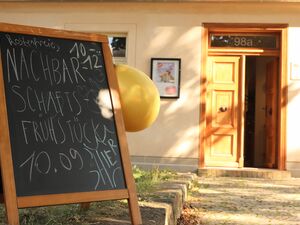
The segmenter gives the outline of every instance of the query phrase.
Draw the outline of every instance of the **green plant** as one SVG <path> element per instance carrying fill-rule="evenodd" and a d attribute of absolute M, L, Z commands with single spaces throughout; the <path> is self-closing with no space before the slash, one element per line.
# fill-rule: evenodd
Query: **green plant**
<path fill-rule="evenodd" d="M 166 180 L 171 179 L 175 176 L 175 173 L 169 170 L 161 170 L 157 167 L 150 170 L 143 170 L 135 166 L 133 168 L 133 175 L 136 183 L 137 189 L 138 194 L 141 195 L 151 192 L 155 187 L 157 184 Z"/>

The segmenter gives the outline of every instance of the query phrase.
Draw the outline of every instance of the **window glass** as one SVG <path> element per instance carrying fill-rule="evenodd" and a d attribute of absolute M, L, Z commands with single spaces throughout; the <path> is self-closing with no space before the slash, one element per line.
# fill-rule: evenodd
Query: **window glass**
<path fill-rule="evenodd" d="M 109 42 L 111 49 L 114 63 L 116 64 L 123 63 L 127 64 L 127 40 L 126 36 L 116 35 L 109 35 Z"/>
<path fill-rule="evenodd" d="M 277 36 L 275 35 L 251 35 L 229 34 L 231 35 L 225 34 L 211 34 L 210 37 L 210 46 L 213 47 L 224 47 L 255 48 L 259 48 L 274 49 L 278 48 L 277 40 Z"/>

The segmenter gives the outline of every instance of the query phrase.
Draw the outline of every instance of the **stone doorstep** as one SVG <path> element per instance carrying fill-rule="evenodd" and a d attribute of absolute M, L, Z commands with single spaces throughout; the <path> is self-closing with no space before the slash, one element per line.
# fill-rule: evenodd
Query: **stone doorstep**
<path fill-rule="evenodd" d="M 187 198 L 187 194 L 188 190 L 192 187 L 192 182 L 197 174 L 186 173 L 188 174 L 179 174 L 176 180 L 167 181 L 157 186 L 157 191 L 155 191 L 150 199 L 150 202 L 141 202 L 138 204 L 142 207 L 146 207 L 159 208 L 164 209 L 165 213 L 165 224 L 161 225 L 176 225 L 177 221 L 181 214 L 183 207 L 183 205 Z"/>
<path fill-rule="evenodd" d="M 198 169 L 198 176 L 209 177 L 239 177 L 256 178 L 260 178 L 274 180 L 284 180 L 291 179 L 291 173 L 288 171 L 283 171 L 272 169 L 267 169 L 247 168 L 236 169 L 220 168 L 205 168 L 201 169 Z"/>

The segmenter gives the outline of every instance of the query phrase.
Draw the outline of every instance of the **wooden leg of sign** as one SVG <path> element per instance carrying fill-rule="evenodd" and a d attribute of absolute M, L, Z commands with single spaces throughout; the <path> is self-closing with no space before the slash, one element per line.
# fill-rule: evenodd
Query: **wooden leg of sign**
<path fill-rule="evenodd" d="M 2 181 L 3 199 L 2 199 L 5 205 L 7 221 L 8 225 L 19 225 L 19 214 L 17 202 L 16 190 L 15 186 L 12 162 L 10 152 L 4 152 L 3 148 L 4 149 L 8 150 L 8 146 L 7 143 L 9 143 L 8 138 L 7 132 L 4 132 L 0 134 L 3 135 L 5 139 L 6 137 L 6 142 L 4 142 L 0 143 L 0 163 L 1 173 Z M 0 122 L 1 124 L 1 119 Z"/>
<path fill-rule="evenodd" d="M 5 205 L 7 221 L 8 225 L 19 225 L 19 213 L 17 203 L 17 199 L 14 182 L 13 182 L 12 178 L 7 178 L 7 175 L 3 173 L 2 172 L 2 177 L 6 178 L 6 180 L 3 179 L 2 181 L 3 185 L 3 199 L 2 199 Z M 1 167 L 1 163 L 0 165 Z"/>
<path fill-rule="evenodd" d="M 19 213 L 17 203 L 17 198 L 14 184 L 13 180 L 6 178 L 7 180 L 2 179 L 3 187 L 3 194 L 2 199 L 4 203 L 6 212 L 6 216 L 8 225 L 19 225 Z M 5 176 L 3 172 L 2 174 L 2 177 L 6 177 L 6 174 Z M 0 165 L 1 167 L 1 163 Z"/>
<path fill-rule="evenodd" d="M 7 208 L 7 205 L 6 207 L 7 221 L 9 225 L 19 225 L 19 215 L 18 210 L 10 209 Z"/>
<path fill-rule="evenodd" d="M 82 207 L 80 207 L 82 211 L 87 211 L 90 207 L 90 203 L 88 202 L 86 203 L 81 203 L 80 206 Z"/>
<path fill-rule="evenodd" d="M 9 141 L 8 138 L 7 132 L 4 132 L 0 134 L 3 135 L 5 141 L 1 143 L 0 144 L 0 168 L 2 180 L 2 186 L 3 194 L 2 199 L 5 205 L 7 221 L 8 225 L 19 225 L 19 214 L 17 202 L 16 190 L 15 186 L 12 162 L 10 152 L 5 152 L 5 150 L 9 149 L 8 146 Z M 3 127 L 1 126 L 2 121 L 0 119 L 0 127 Z M 2 116 L 3 114 L 0 111 L 0 113 Z"/>
<path fill-rule="evenodd" d="M 131 217 L 131 223 L 134 225 L 141 225 L 142 223 L 141 215 L 140 211 L 136 194 L 128 194 L 130 195 L 128 201 L 129 208 Z"/>

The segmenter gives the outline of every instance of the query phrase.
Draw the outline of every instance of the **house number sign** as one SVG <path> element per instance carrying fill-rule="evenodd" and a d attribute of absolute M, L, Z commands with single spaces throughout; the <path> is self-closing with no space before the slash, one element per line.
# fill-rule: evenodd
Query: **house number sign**
<path fill-rule="evenodd" d="M 261 48 L 274 49 L 278 48 L 277 39 L 276 35 L 235 35 L 211 34 L 210 39 L 210 46 L 213 47 L 224 47 L 255 48 Z"/>

